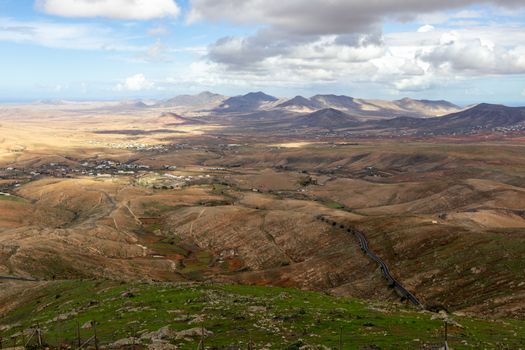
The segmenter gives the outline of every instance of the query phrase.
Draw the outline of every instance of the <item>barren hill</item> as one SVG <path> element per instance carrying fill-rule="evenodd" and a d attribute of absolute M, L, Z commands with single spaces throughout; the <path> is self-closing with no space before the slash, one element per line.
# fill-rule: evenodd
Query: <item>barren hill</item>
<path fill-rule="evenodd" d="M 191 107 L 196 109 L 213 108 L 217 106 L 224 101 L 227 97 L 222 95 L 213 93 L 208 91 L 204 91 L 196 95 L 180 95 L 167 100 L 162 101 L 157 104 L 157 106 L 162 107 Z"/>
<path fill-rule="evenodd" d="M 332 108 L 326 108 L 300 117 L 296 119 L 293 125 L 296 126 L 303 126 L 315 128 L 323 128 L 327 129 L 336 128 L 347 127 L 360 124 L 359 123 L 358 119 L 347 114 L 339 110 Z"/>
<path fill-rule="evenodd" d="M 525 107 L 508 107 L 503 105 L 483 104 L 479 104 L 469 109 L 437 118 L 422 119 L 407 117 L 403 117 L 377 122 L 377 126 L 389 128 L 405 128 L 414 129 L 422 132 L 438 134 L 460 134 L 491 131 L 499 129 L 521 130 L 525 129 Z"/>
<path fill-rule="evenodd" d="M 265 105 L 278 101 L 276 97 L 271 96 L 259 91 L 260 92 L 252 92 L 241 96 L 237 96 L 229 98 L 223 101 L 221 105 L 215 111 L 222 112 L 239 113 L 256 111 Z"/>

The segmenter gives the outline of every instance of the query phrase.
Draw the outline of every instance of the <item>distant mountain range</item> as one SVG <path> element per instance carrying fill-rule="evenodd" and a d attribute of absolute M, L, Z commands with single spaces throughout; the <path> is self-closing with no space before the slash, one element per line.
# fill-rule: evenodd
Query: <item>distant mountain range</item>
<path fill-rule="evenodd" d="M 377 133 L 411 135 L 450 135 L 473 134 L 493 131 L 510 132 L 525 132 L 525 107 L 512 107 L 483 103 L 463 109 L 455 104 L 442 100 L 418 100 L 407 98 L 392 101 L 360 99 L 342 95 L 316 95 L 309 98 L 298 96 L 290 99 L 273 97 L 260 91 L 232 97 L 224 96 L 206 91 L 195 95 L 182 95 L 161 101 L 149 101 L 133 100 L 101 103 L 100 109 L 111 108 L 116 111 L 127 112 L 132 109 L 158 110 L 162 114 L 158 121 L 168 126 L 180 124 L 210 124 L 218 123 L 230 128 L 240 128 L 244 130 L 260 130 L 282 132 L 306 133 L 309 128 L 313 132 L 326 130 L 331 133 L 345 132 L 350 131 L 354 135 L 361 133 L 367 135 Z M 63 105 L 71 102 L 58 100 L 37 102 L 41 104 Z"/>
<path fill-rule="evenodd" d="M 275 97 L 259 91 L 233 97 L 229 97 L 209 92 L 204 92 L 197 95 L 182 95 L 157 103 L 154 107 L 172 108 L 176 111 L 199 111 L 214 114 L 245 114 L 266 111 L 285 111 L 293 113 L 307 113 L 327 109 L 336 109 L 341 111 L 361 120 L 382 119 L 390 119 L 402 116 L 425 118 L 444 115 L 460 111 L 460 107 L 446 101 L 417 100 L 406 98 L 394 101 L 359 99 L 342 95 L 318 95 L 308 98 L 299 96 L 289 99 Z"/>

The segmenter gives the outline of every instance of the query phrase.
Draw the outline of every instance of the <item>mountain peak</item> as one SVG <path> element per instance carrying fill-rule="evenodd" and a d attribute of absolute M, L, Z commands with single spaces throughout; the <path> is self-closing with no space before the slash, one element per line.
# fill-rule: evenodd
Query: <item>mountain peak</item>
<path fill-rule="evenodd" d="M 253 99 L 257 99 L 267 101 L 275 101 L 279 100 L 275 97 L 267 94 L 261 91 L 256 91 L 258 92 L 251 92 L 246 94 L 240 97 L 250 98 Z"/>

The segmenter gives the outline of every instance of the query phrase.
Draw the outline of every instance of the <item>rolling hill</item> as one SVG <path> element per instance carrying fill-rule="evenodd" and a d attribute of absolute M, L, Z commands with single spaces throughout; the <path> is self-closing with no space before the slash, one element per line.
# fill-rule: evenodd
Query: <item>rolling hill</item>
<path fill-rule="evenodd" d="M 376 126 L 387 128 L 401 128 L 414 129 L 420 132 L 439 134 L 457 134 L 476 133 L 486 131 L 508 130 L 508 131 L 525 129 L 525 107 L 509 107 L 502 105 L 487 104 L 483 103 L 466 110 L 440 117 L 425 119 L 421 119 L 409 117 L 403 117 L 380 121 L 376 123 Z"/>
<path fill-rule="evenodd" d="M 295 120 L 294 126 L 308 127 L 315 128 L 329 128 L 327 129 L 346 127 L 359 125 L 360 123 L 358 119 L 343 112 L 339 110 L 332 108 L 327 108 L 310 113 L 300 117 Z"/>

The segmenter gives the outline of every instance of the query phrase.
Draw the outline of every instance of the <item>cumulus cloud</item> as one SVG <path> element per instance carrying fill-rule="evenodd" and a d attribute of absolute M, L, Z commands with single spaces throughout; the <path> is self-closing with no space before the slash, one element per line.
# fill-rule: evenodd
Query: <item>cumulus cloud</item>
<path fill-rule="evenodd" d="M 244 38 L 234 37 L 220 40 L 209 48 L 209 62 L 202 62 L 198 65 L 199 71 L 198 78 L 204 85 L 223 84 L 241 85 L 252 84 L 263 87 L 267 85 L 294 86 L 334 83 L 371 83 L 397 91 L 410 92 L 426 90 L 481 76 L 511 74 L 525 74 L 523 63 L 525 52 L 519 43 L 525 43 L 525 33 L 520 27 L 506 26 L 487 26 L 483 27 L 449 30 L 437 28 L 424 34 L 420 31 L 389 33 L 372 40 L 369 36 L 356 34 L 348 35 L 300 36 L 298 41 L 282 42 L 271 41 L 267 46 L 258 44 L 264 42 L 264 38 L 255 40 L 255 36 Z"/>
<path fill-rule="evenodd" d="M 464 37 L 460 44 L 456 33 L 443 31 L 429 23 L 443 22 L 447 11 L 456 10 L 450 17 L 456 20 L 477 19 L 485 14 L 464 8 L 469 5 L 484 4 L 508 8 L 524 5 L 522 0 L 444 0 L 437 2 L 414 0 L 394 0 L 372 1 L 350 0 L 332 0 L 328 3 L 324 0 L 289 0 L 285 2 L 274 0 L 192 0 L 188 21 L 225 21 L 237 24 L 259 25 L 259 30 L 250 36 L 221 38 L 208 47 L 209 70 L 219 70 L 233 81 L 246 80 L 263 82 L 267 80 L 278 81 L 283 77 L 288 77 L 289 85 L 302 81 L 306 84 L 314 82 L 371 81 L 385 84 L 399 90 L 431 88 L 435 82 L 447 82 L 451 77 L 475 71 L 482 72 L 483 65 L 487 65 L 486 74 L 515 74 L 521 71 L 520 50 L 516 46 L 517 39 L 501 38 L 506 44 L 490 47 L 489 42 L 500 42 L 483 39 L 484 32 L 478 37 L 471 35 Z M 419 21 L 423 15 L 441 17 L 440 22 L 431 20 L 414 32 L 402 33 L 397 37 L 383 34 L 381 28 L 384 21 Z M 461 59 L 461 50 L 467 50 L 469 59 Z M 481 54 L 483 59 L 476 63 L 475 54 Z"/>
<path fill-rule="evenodd" d="M 422 33 L 427 33 L 432 31 L 436 28 L 434 26 L 430 25 L 425 25 L 418 28 L 417 32 Z"/>
<path fill-rule="evenodd" d="M 124 82 L 117 84 L 116 89 L 118 91 L 137 91 L 148 90 L 154 87 L 154 83 L 146 79 L 143 73 L 140 73 L 126 78 Z"/>
<path fill-rule="evenodd" d="M 36 8 L 48 14 L 66 17 L 102 17 L 116 19 L 141 20 L 146 20 L 163 17 L 175 17 L 179 15 L 180 9 L 176 3 L 172 0 L 36 0 Z"/>
<path fill-rule="evenodd" d="M 448 35 L 441 45 L 435 47 L 428 51 L 421 54 L 420 57 L 423 61 L 427 62 L 437 69 L 454 72 L 473 73 L 478 75 L 499 74 L 525 74 L 525 46 L 520 46 L 510 49 L 498 46 L 489 41 L 484 41 L 480 38 L 466 40 L 453 35 Z"/>
<path fill-rule="evenodd" d="M 308 35 L 342 34 L 346 33 L 366 32 L 377 27 L 385 18 L 395 19 L 405 21 L 425 13 L 432 13 L 437 11 L 460 8 L 475 4 L 493 4 L 499 6 L 523 6 L 523 0 L 445 0 L 437 1 L 403 0 L 364 1 L 360 0 L 332 0 L 328 2 L 324 0 L 284 0 L 224 0 L 220 1 L 212 0 L 192 0 L 190 13 L 188 18 L 189 22 L 201 20 L 229 21 L 240 24 L 258 24 L 270 26 L 275 29 L 295 34 Z"/>
<path fill-rule="evenodd" d="M 383 43 L 380 35 L 359 35 L 343 36 L 337 35 L 315 36 L 282 36 L 266 31 L 260 31 L 256 35 L 248 37 L 228 37 L 220 39 L 209 47 L 208 57 L 213 61 L 224 65 L 232 69 L 255 69 L 266 61 L 273 61 L 281 59 L 295 60 L 298 64 L 306 65 L 310 62 L 323 62 L 328 65 L 333 60 L 349 63 L 354 62 L 361 62 L 376 58 L 384 53 Z"/>

